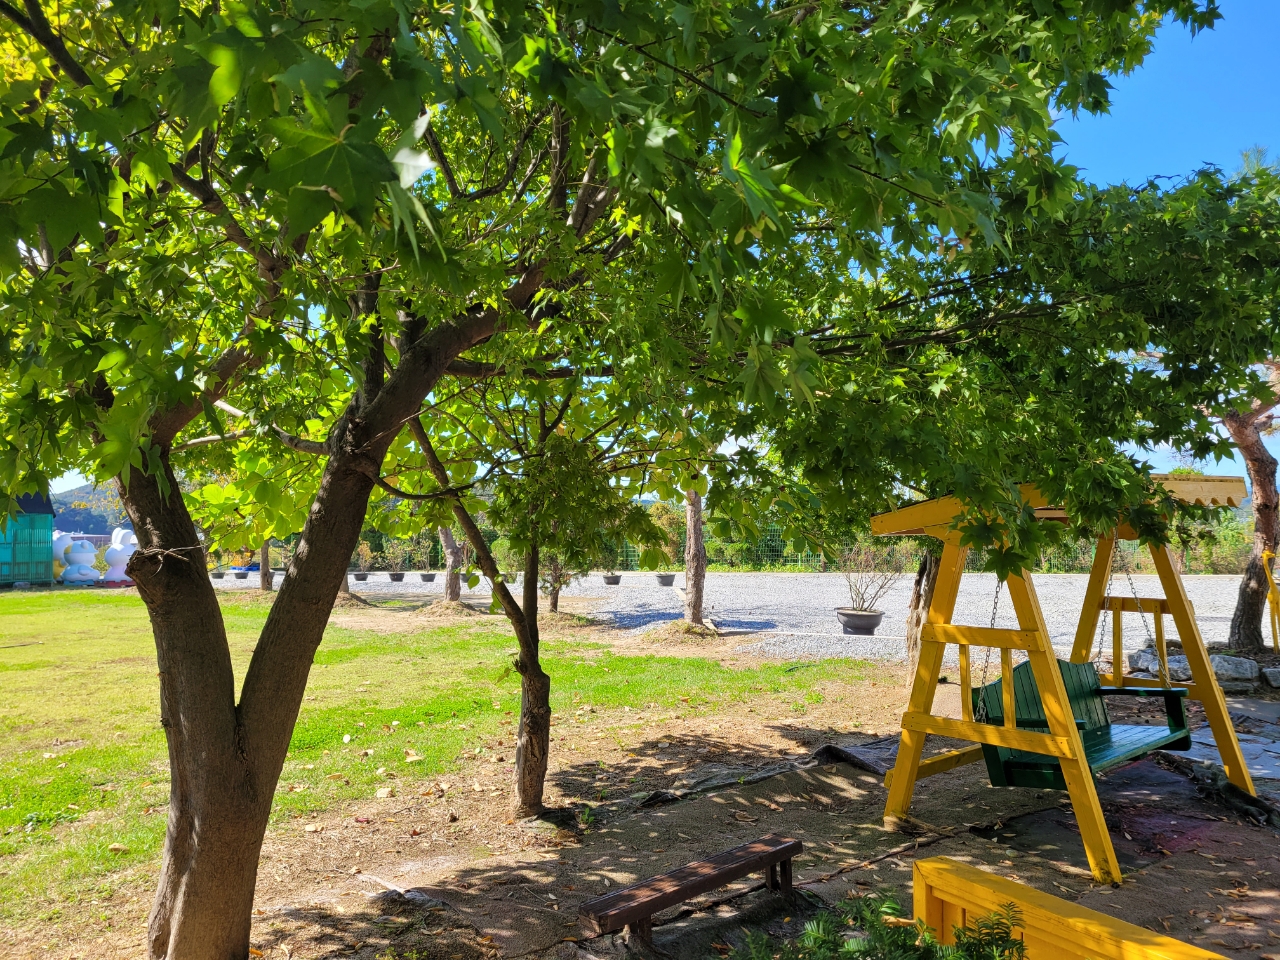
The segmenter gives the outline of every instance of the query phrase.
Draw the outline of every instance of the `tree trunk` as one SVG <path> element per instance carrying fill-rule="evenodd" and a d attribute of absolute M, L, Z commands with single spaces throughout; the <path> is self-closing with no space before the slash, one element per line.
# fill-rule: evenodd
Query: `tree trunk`
<path fill-rule="evenodd" d="M 273 588 L 273 575 L 271 570 L 270 547 L 270 540 L 264 540 L 260 550 L 260 588 L 264 591 L 271 591 Z"/>
<path fill-rule="evenodd" d="M 148 947 L 151 960 L 223 960 L 247 957 L 258 859 L 276 787 L 304 692 L 310 664 L 321 639 L 348 558 L 357 540 L 373 480 L 332 457 L 322 478 L 316 502 L 252 656 L 237 705 L 231 659 L 221 612 L 211 583 L 202 568 L 200 541 L 178 490 L 178 482 L 165 455 L 161 477 L 134 472 L 128 485 L 117 484 L 140 543 L 127 568 L 148 610 L 156 644 L 160 683 L 160 722 L 166 733 L 171 773 L 170 803 L 161 874 L 148 925 Z"/>
<path fill-rule="evenodd" d="M 521 705 L 516 748 L 516 817 L 538 816 L 544 809 L 544 786 L 549 757 L 550 679 L 540 665 L 538 617 L 539 549 L 535 540 L 524 564 L 523 604 L 518 604 L 501 578 L 496 561 L 478 526 L 457 495 L 450 499 L 454 515 L 475 552 L 480 569 L 492 583 L 494 591 L 516 634 L 519 650 L 514 666 L 521 677 Z M 422 450 L 430 470 L 442 488 L 448 488 L 448 475 L 419 419 L 411 418 L 408 425 Z"/>
<path fill-rule="evenodd" d="M 521 677 L 521 704 L 516 751 L 516 817 L 538 816 L 545 808 L 544 799 L 545 779 L 549 760 L 550 694 L 550 677 L 542 668 L 540 662 L 538 619 L 539 548 L 534 542 L 526 559 L 521 624 L 513 622 L 520 648 L 515 666 Z"/>
<path fill-rule="evenodd" d="M 549 595 L 549 602 L 548 606 L 550 611 L 558 613 L 558 606 L 560 597 L 561 587 L 558 583 L 551 588 Z"/>
<path fill-rule="evenodd" d="M 702 497 L 697 491 L 690 489 L 686 495 L 685 593 L 685 618 L 689 623 L 700 626 L 704 625 L 703 614 L 703 603 L 707 560 L 703 532 Z"/>
<path fill-rule="evenodd" d="M 463 550 L 461 545 L 455 539 L 451 530 L 446 527 L 441 527 L 438 532 L 446 562 L 444 574 L 444 600 L 449 601 L 460 601 L 461 593 L 460 570 L 464 563 Z"/>
<path fill-rule="evenodd" d="M 1263 622 L 1267 600 L 1268 586 L 1263 566 L 1263 551 L 1275 551 L 1277 542 L 1277 460 L 1265 447 L 1257 417 L 1246 414 L 1223 416 L 1223 423 L 1244 458 L 1252 489 L 1251 499 L 1254 513 L 1254 538 L 1252 552 L 1239 588 L 1237 603 L 1230 626 L 1228 644 L 1235 650 L 1248 653 L 1262 653 L 1266 645 L 1263 632 Z"/>
<path fill-rule="evenodd" d="M 939 572 L 939 559 L 927 551 L 919 563 L 914 583 L 906 624 L 906 645 L 911 674 L 914 674 L 919 659 L 922 627 L 927 620 L 927 613 L 932 600 Z"/>

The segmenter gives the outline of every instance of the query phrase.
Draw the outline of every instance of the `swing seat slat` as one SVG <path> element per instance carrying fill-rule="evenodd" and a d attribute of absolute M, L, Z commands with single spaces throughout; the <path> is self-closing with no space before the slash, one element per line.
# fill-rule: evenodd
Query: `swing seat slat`
<path fill-rule="evenodd" d="M 1079 731 L 1087 763 L 1095 775 L 1146 755 L 1157 749 L 1183 750 L 1191 748 L 1183 703 L 1187 691 L 1177 688 L 1102 687 L 1093 663 L 1078 664 L 1057 660 L 1069 701 Z M 983 752 L 991 782 L 996 786 L 1015 786 L 1042 789 L 1067 789 L 1059 762 L 1054 757 L 984 743 Z M 1109 696 L 1160 697 L 1166 707 L 1166 725 L 1112 724 L 1104 700 Z M 1017 728 L 1048 730 L 1048 723 L 1029 663 L 1022 663 L 1013 670 Z M 986 704 L 985 724 L 1004 725 L 1002 679 L 973 691 L 975 715 L 981 715 L 981 704 Z"/>

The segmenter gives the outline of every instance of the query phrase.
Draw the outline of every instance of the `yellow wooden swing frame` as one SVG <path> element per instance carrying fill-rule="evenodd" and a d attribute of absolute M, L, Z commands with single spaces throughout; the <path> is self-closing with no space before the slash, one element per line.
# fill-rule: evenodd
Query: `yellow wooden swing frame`
<path fill-rule="evenodd" d="M 937 581 L 921 637 L 920 653 L 895 765 L 887 776 L 886 819 L 907 816 L 917 780 L 981 760 L 984 743 L 1058 758 L 1093 875 L 1099 882 L 1120 882 L 1121 873 L 1030 573 L 1009 577 L 1007 584 L 1019 630 L 964 626 L 951 624 L 968 549 L 953 526 L 963 507 L 956 497 L 944 497 L 915 504 L 872 518 L 872 532 L 879 536 L 930 535 L 944 542 Z M 1113 610 L 1113 674 L 1101 680 L 1113 686 L 1185 686 L 1188 698 L 1202 702 L 1229 780 L 1252 795 L 1254 787 L 1183 584 L 1167 545 L 1150 547 L 1165 598 L 1127 598 L 1107 595 L 1116 539 L 1137 540 L 1136 532 L 1122 524 L 1112 535 L 1099 539 L 1071 655 L 1072 662 L 1085 663 L 1090 657 L 1093 637 L 1103 609 Z M 1186 684 L 1124 677 L 1121 616 L 1125 611 L 1155 614 L 1157 656 L 1167 669 L 1163 617 L 1172 616 L 1193 680 Z M 1004 726 L 976 722 L 973 717 L 971 651 L 975 646 L 1000 650 Z M 1237 506 L 1247 494 L 1242 478 L 1181 478 L 1157 477 L 1174 497 L 1188 503 Z M 1016 728 L 1013 675 L 1013 651 L 1027 654 L 1049 727 L 1047 734 Z M 934 716 L 931 712 L 947 643 L 958 647 L 962 719 Z M 1064 510 L 1049 504 L 1033 485 L 1023 485 L 1021 493 L 1042 521 L 1066 522 Z M 974 745 L 922 760 L 925 738 L 929 733 L 970 742 Z"/>

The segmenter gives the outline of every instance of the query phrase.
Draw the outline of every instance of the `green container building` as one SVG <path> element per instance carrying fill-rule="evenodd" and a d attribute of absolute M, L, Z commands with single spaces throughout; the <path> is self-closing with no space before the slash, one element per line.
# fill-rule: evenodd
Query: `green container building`
<path fill-rule="evenodd" d="M 48 498 L 38 494 L 31 494 L 18 497 L 20 513 L 10 517 L 4 529 L 0 531 L 0 586 L 10 586 L 17 582 L 29 582 L 33 584 L 52 584 L 54 575 L 52 551 L 54 510 Z"/>

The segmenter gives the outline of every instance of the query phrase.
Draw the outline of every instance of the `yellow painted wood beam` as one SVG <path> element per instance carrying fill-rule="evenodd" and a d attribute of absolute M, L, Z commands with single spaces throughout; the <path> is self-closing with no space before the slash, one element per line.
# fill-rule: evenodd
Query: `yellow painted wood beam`
<path fill-rule="evenodd" d="M 917 769 L 917 780 L 926 778 L 983 760 L 982 745 L 977 744 L 947 752 L 921 760 Z M 884 784 L 887 790 L 891 787 L 894 771 L 890 770 L 885 775 Z"/>
<path fill-rule="evenodd" d="M 1130 612 L 1146 614 L 1167 614 L 1169 610 L 1168 602 L 1163 598 L 1141 598 L 1117 596 L 1102 598 L 1101 607 L 1112 612 Z"/>
<path fill-rule="evenodd" d="M 903 715 L 902 724 L 904 730 L 937 735 L 1061 758 L 1072 756 L 1070 742 L 1062 736 L 1028 731 L 1020 729 L 935 716 L 925 713 L 909 712 Z"/>
<path fill-rule="evenodd" d="M 1224 697 L 1209 660 L 1209 656 L 1195 618 L 1194 612 L 1174 563 L 1172 555 L 1167 546 L 1152 546 L 1151 551 L 1191 673 L 1223 763 L 1223 767 L 1230 781 L 1253 796 L 1256 792 L 1227 709 Z"/>
<path fill-rule="evenodd" d="M 1242 477 L 1203 477 L 1187 478 L 1164 474 L 1155 474 L 1151 477 L 1157 481 L 1176 499 L 1185 503 L 1193 503 L 1208 506 L 1224 506 L 1239 507 L 1247 497 L 1246 483 Z"/>
<path fill-rule="evenodd" d="M 1012 902 L 1022 915 L 1022 934 L 1028 960 L 1220 960 L 1222 956 L 1098 912 L 947 857 L 935 857 L 915 861 L 913 868 L 913 892 L 915 917 L 930 926 L 942 944 L 955 944 L 954 927 L 972 926 L 976 920 Z"/>
<path fill-rule="evenodd" d="M 1092 648 L 1093 639 L 1101 612 L 1101 601 L 1106 592 L 1116 541 L 1115 537 L 1101 537 L 1098 541 L 1086 591 L 1085 599 L 1077 629 L 1071 657 L 1072 663 L 1083 663 L 1089 660 Z"/>
<path fill-rule="evenodd" d="M 1044 648 L 1044 641 L 1040 634 L 1035 631 L 945 624 L 927 624 L 922 627 L 921 635 L 923 640 L 927 639 L 943 643 L 1017 650 L 1039 650 Z"/>
<path fill-rule="evenodd" d="M 1059 761 L 1093 876 L 1100 882 L 1121 882 L 1122 875 L 1097 794 L 1095 781 L 1090 770 L 1056 658 L 1051 649 L 1027 653 L 1051 736 L 1067 744 L 1066 754 Z M 1010 596 L 1021 628 L 1035 630 L 1047 638 L 1049 634 L 1031 575 L 1009 577 L 1008 585 Z"/>
<path fill-rule="evenodd" d="M 885 818 L 905 817 L 909 810 L 926 735 L 923 731 L 904 729 L 901 736 L 893 777 L 886 802 Z M 951 623 L 968 549 L 953 541 L 947 541 L 939 562 L 939 573 L 926 622 L 933 625 Z M 927 713 L 933 705 L 945 645 L 935 642 L 923 642 L 908 705 L 908 713 Z"/>

